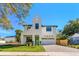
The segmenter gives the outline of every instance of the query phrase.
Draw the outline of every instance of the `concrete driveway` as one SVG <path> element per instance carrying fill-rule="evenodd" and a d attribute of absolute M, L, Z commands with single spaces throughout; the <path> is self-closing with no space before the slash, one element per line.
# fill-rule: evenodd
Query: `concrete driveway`
<path fill-rule="evenodd" d="M 46 51 L 49 56 L 79 56 L 79 49 L 72 48 L 63 46 L 55 45 L 43 45 L 43 47 L 44 47 Z"/>
<path fill-rule="evenodd" d="M 44 49 L 45 47 L 46 52 L 79 52 L 79 49 L 72 48 L 63 46 L 55 45 L 43 45 Z"/>

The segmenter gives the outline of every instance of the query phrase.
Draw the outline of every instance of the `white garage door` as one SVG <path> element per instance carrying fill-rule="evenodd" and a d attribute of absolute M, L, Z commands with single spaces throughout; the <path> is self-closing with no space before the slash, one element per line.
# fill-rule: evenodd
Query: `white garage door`
<path fill-rule="evenodd" d="M 44 45 L 52 45 L 56 44 L 56 41 L 53 39 L 42 39 L 41 44 Z"/>

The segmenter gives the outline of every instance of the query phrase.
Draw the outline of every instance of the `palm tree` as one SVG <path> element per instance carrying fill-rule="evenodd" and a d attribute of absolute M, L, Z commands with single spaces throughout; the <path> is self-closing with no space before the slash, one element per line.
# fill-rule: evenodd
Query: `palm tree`
<path fill-rule="evenodd" d="M 20 42 L 20 38 L 22 30 L 17 30 L 15 31 L 16 33 L 16 41 L 19 42 Z"/>

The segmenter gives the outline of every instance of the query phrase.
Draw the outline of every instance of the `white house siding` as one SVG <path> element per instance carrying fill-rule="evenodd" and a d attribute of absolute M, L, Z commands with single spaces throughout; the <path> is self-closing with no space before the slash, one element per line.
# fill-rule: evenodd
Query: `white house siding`
<path fill-rule="evenodd" d="M 41 25 L 41 19 L 39 17 L 37 17 L 33 19 L 33 22 L 32 25 L 30 29 L 27 29 L 27 26 L 24 26 L 24 31 L 21 33 L 21 44 L 25 44 L 27 39 L 26 38 L 25 36 L 27 36 L 27 35 L 32 35 L 32 40 L 35 41 L 35 35 L 38 35 L 39 37 L 40 42 L 44 43 L 45 41 L 47 44 L 55 44 L 56 43 L 56 26 L 53 26 L 51 25 L 51 29 L 53 30 L 49 32 L 46 31 L 46 28 L 47 26 L 43 26 Z M 36 23 L 39 23 L 39 29 L 35 29 L 35 25 Z M 47 43 L 49 41 L 49 43 Z M 45 38 L 47 38 L 45 39 Z M 47 39 L 47 40 L 46 40 Z"/>
<path fill-rule="evenodd" d="M 42 27 L 42 30 L 41 35 L 42 39 L 41 44 L 48 45 L 56 44 L 55 33 L 56 35 L 55 30 L 53 27 L 51 27 L 52 31 L 48 32 L 46 31 L 46 27 Z"/>
<path fill-rule="evenodd" d="M 21 39 L 22 41 L 21 40 L 22 44 L 24 43 L 26 43 L 26 37 L 25 37 L 25 34 L 27 36 L 27 35 L 39 35 L 41 38 L 40 38 L 41 44 L 56 44 L 56 39 L 55 39 L 56 38 L 55 35 L 56 35 L 56 31 L 55 28 L 51 27 L 52 28 L 52 31 L 49 32 L 46 31 L 46 27 L 41 27 L 41 29 L 40 30 L 37 30 L 32 27 L 32 28 L 24 31 L 21 36 L 22 36 Z M 44 39 L 45 37 L 46 39 Z M 23 37 L 23 38 L 22 38 Z M 50 38 L 51 38 L 51 39 Z"/>
<path fill-rule="evenodd" d="M 7 42 L 15 42 L 16 40 L 16 38 L 14 37 L 7 37 L 3 39 Z"/>
<path fill-rule="evenodd" d="M 52 30 L 53 31 L 48 32 L 46 31 L 46 27 L 42 27 L 41 35 L 43 39 L 45 35 L 46 36 L 47 35 L 52 36 L 53 39 L 56 35 L 56 31 L 53 26 L 52 28 L 51 26 Z M 45 36 L 45 38 L 46 38 L 46 37 Z M 50 37 L 49 36 L 49 38 L 50 38 Z"/>

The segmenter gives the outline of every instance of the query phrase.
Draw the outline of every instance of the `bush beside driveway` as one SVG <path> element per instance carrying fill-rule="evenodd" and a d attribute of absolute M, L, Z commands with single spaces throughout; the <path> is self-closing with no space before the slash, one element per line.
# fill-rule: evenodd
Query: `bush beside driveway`
<path fill-rule="evenodd" d="M 68 47 L 79 49 L 79 45 L 68 45 Z"/>

